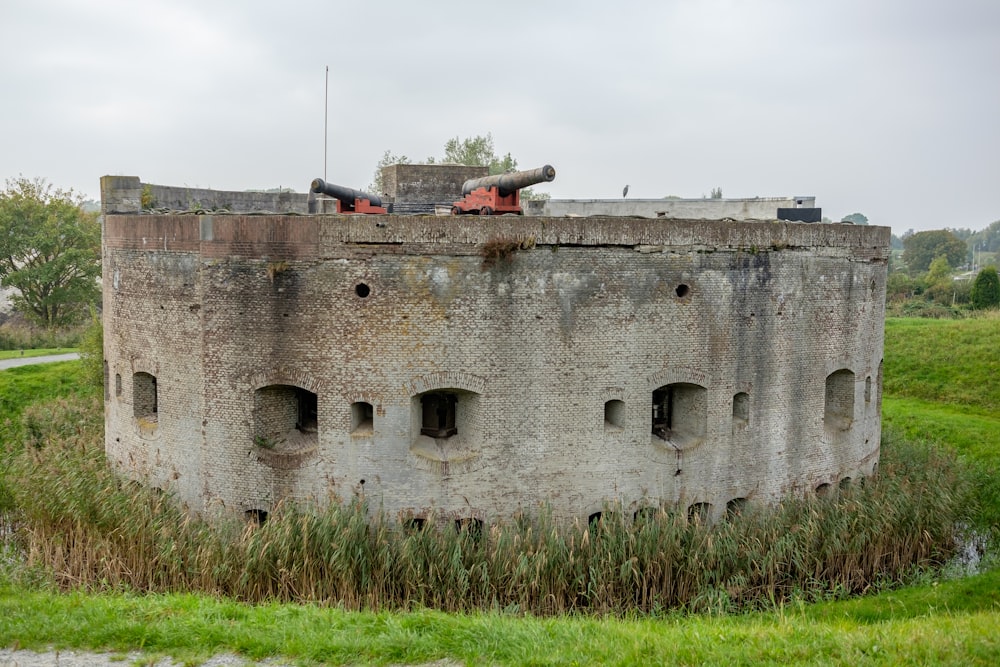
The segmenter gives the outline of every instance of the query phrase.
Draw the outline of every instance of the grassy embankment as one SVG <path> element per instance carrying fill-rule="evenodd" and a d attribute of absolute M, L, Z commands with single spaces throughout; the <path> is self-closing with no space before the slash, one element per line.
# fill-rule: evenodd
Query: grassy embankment
<path fill-rule="evenodd" d="M 887 321 L 885 354 L 883 415 L 885 427 L 904 437 L 935 443 L 952 449 L 976 466 L 978 471 L 981 507 L 980 521 L 987 526 L 1000 526 L 1000 313 L 989 317 L 963 320 L 891 319 Z"/>
<path fill-rule="evenodd" d="M 769 612 L 720 617 L 671 615 L 637 620 L 575 617 L 535 618 L 500 613 L 474 614 L 349 612 L 310 605 L 242 605 L 210 597 L 186 595 L 66 595 L 8 580 L 0 589 L 0 645 L 77 647 L 123 651 L 137 648 L 196 661 L 219 651 L 236 651 L 252 659 L 278 655 L 309 662 L 417 662 L 444 658 L 494 664 L 645 664 L 656 663 L 765 664 L 769 663 L 878 664 L 996 664 L 1000 659 L 1000 645 L 994 629 L 1000 625 L 1000 571 L 995 569 L 971 578 L 936 581 L 860 599 L 811 605 L 792 603 Z M 954 447 L 981 469 L 987 504 L 1000 455 L 1000 426 L 996 412 L 1000 321 L 995 319 L 957 322 L 890 321 L 887 328 L 884 411 L 887 427 Z M 982 523 L 998 513 L 995 504 L 980 515 Z"/>

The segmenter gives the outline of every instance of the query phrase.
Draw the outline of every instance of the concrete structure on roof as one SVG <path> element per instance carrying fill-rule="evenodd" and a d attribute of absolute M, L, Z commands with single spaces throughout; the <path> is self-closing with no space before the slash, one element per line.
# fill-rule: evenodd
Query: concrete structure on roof
<path fill-rule="evenodd" d="M 633 511 L 664 504 L 713 518 L 745 503 L 769 503 L 789 494 L 822 493 L 874 472 L 879 455 L 884 306 L 889 228 L 835 224 L 618 218 L 480 217 L 139 213 L 140 180 L 109 176 L 102 180 L 107 455 L 125 474 L 171 491 L 193 510 L 262 516 L 283 499 L 327 501 L 363 496 L 373 507 L 403 517 L 437 512 L 456 519 L 489 520 L 549 504 L 557 517 L 588 517 L 613 500 Z"/>
<path fill-rule="evenodd" d="M 800 196 L 796 197 L 764 197 L 719 199 L 711 198 L 615 199 L 553 199 L 524 202 L 525 214 L 550 217 L 633 216 L 637 217 L 703 220 L 758 220 L 791 219 L 778 213 L 782 210 L 815 209 L 815 197 Z"/>

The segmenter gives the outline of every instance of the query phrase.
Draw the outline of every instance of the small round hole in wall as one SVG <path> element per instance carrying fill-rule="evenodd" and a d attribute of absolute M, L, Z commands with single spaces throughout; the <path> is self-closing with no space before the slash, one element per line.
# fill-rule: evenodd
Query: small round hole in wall
<path fill-rule="evenodd" d="M 362 283 L 358 283 L 355 287 L 355 292 L 357 296 L 361 298 L 365 298 L 369 296 L 371 292 L 369 285 Z"/>
<path fill-rule="evenodd" d="M 690 292 L 690 287 L 686 284 L 681 283 L 675 289 L 675 293 L 677 297 L 682 298 L 686 297 Z"/>

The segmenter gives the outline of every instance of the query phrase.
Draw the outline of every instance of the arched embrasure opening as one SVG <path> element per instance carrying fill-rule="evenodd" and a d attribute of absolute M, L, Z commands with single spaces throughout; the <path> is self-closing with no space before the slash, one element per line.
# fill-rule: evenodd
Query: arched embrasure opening
<path fill-rule="evenodd" d="M 363 434 L 373 432 L 373 425 L 374 409 L 371 403 L 360 401 L 351 404 L 351 434 Z"/>
<path fill-rule="evenodd" d="M 455 520 L 455 528 L 458 533 L 465 533 L 475 538 L 481 537 L 483 532 L 484 524 L 483 519 L 473 518 L 463 518 Z"/>
<path fill-rule="evenodd" d="M 420 434 L 435 438 L 448 438 L 458 433 L 457 422 L 457 417 L 459 398 L 457 393 L 449 391 L 433 391 L 420 396 L 421 412 L 421 425 Z"/>
<path fill-rule="evenodd" d="M 158 430 L 158 389 L 156 377 L 146 372 L 135 372 L 132 380 L 133 392 L 133 412 L 140 434 L 144 436 L 153 436 Z"/>
<path fill-rule="evenodd" d="M 604 422 L 605 428 L 619 429 L 624 426 L 625 412 L 625 404 L 622 400 L 613 399 L 605 402 L 604 409 Z"/>
<path fill-rule="evenodd" d="M 841 369 L 830 374 L 826 379 L 825 389 L 824 428 L 829 436 L 835 436 L 851 429 L 854 418 L 854 392 L 855 388 L 854 373 L 847 369 Z"/>
<path fill-rule="evenodd" d="M 709 502 L 699 502 L 698 503 L 694 503 L 688 507 L 687 517 L 690 522 L 705 525 L 711 520 L 712 506 Z"/>
<path fill-rule="evenodd" d="M 135 417 L 155 417 L 158 411 L 158 401 L 157 382 L 156 377 L 148 373 L 142 372 L 138 372 L 133 375 L 133 413 Z"/>
<path fill-rule="evenodd" d="M 401 524 L 405 532 L 410 533 L 416 533 L 424 530 L 427 524 L 427 519 L 423 517 L 416 517 L 410 516 L 402 519 Z"/>
<path fill-rule="evenodd" d="M 743 428 L 748 426 L 750 417 L 749 396 L 746 392 L 740 392 L 734 395 L 733 400 L 732 425 L 734 429 Z"/>
<path fill-rule="evenodd" d="M 262 525 L 267 521 L 268 515 L 268 511 L 261 509 L 250 509 L 245 511 L 245 517 L 248 522 L 257 525 Z"/>
<path fill-rule="evenodd" d="M 641 507 L 634 512 L 633 517 L 633 523 L 642 525 L 641 524 L 655 520 L 659 511 L 657 507 L 646 506 L 645 507 Z"/>
<path fill-rule="evenodd" d="M 411 400 L 411 433 L 414 434 L 409 451 L 424 459 L 440 462 L 467 461 L 477 457 L 481 435 L 480 418 L 480 395 L 476 392 L 455 388 L 438 388 L 413 396 Z"/>
<path fill-rule="evenodd" d="M 316 442 L 318 429 L 318 396 L 309 390 L 291 385 L 269 385 L 256 390 L 254 394 L 254 439 L 256 444 L 267 449 L 298 449 Z"/>
<path fill-rule="evenodd" d="M 742 514 L 747 506 L 747 499 L 742 497 L 738 498 L 734 498 L 727 502 L 726 509 L 726 515 L 727 519 L 732 519 Z"/>
<path fill-rule="evenodd" d="M 677 448 L 682 449 L 693 446 L 701 442 L 705 436 L 707 427 L 707 389 L 699 385 L 687 383 L 674 383 L 660 387 L 652 392 L 652 433 L 655 437 L 668 442 Z"/>

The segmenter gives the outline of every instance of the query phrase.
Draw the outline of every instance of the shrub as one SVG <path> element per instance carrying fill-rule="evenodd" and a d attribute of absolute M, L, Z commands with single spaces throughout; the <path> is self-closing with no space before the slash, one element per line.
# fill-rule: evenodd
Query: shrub
<path fill-rule="evenodd" d="M 519 250 L 525 250 L 535 247 L 535 238 L 532 236 L 523 238 L 494 237 L 486 241 L 480 249 L 480 254 L 483 258 L 483 268 L 491 268 L 501 262 L 505 263 L 511 261 L 515 253 Z"/>
<path fill-rule="evenodd" d="M 996 267 L 992 266 L 987 266 L 980 271 L 973 283 L 970 298 L 973 308 L 980 309 L 997 308 L 1000 304 L 1000 280 Z"/>
<path fill-rule="evenodd" d="M 81 336 L 79 347 L 81 360 L 80 373 L 81 380 L 87 385 L 99 387 L 103 386 L 104 382 L 103 325 L 100 318 L 96 313 L 92 313 L 91 321 Z"/>
<path fill-rule="evenodd" d="M 0 327 L 0 350 L 36 349 L 49 348 L 53 349 L 74 347 L 79 343 L 84 327 L 77 326 L 49 329 L 42 327 L 35 326 L 27 322 L 23 316 L 16 314 L 7 319 Z"/>

